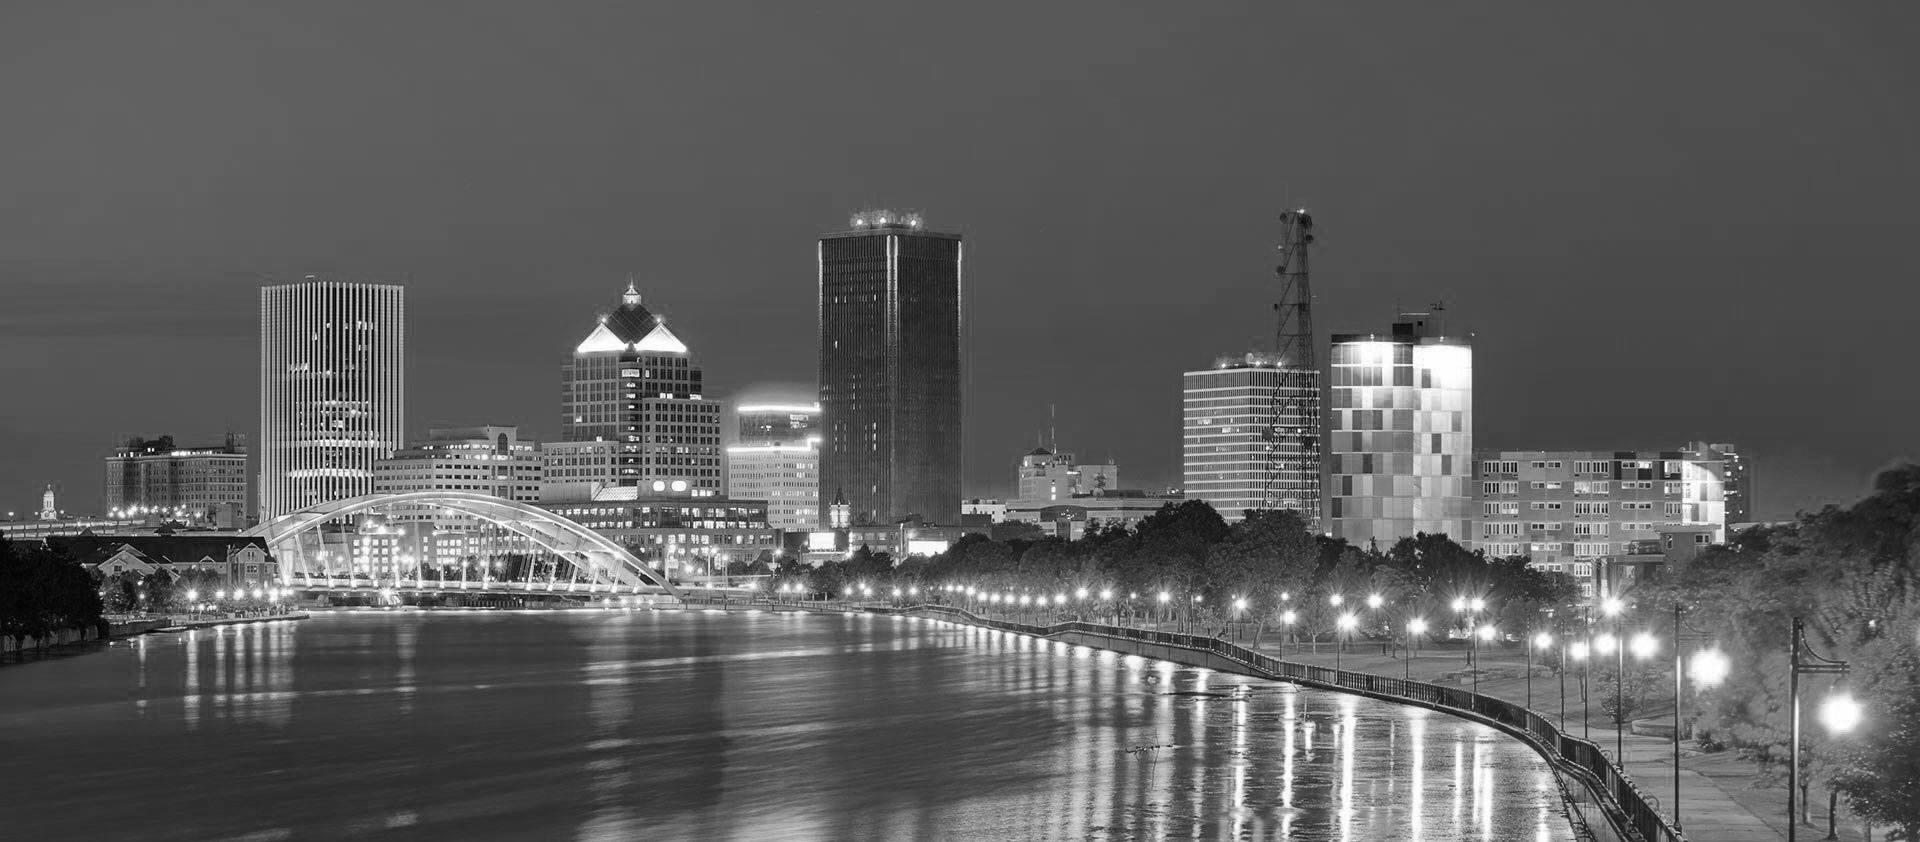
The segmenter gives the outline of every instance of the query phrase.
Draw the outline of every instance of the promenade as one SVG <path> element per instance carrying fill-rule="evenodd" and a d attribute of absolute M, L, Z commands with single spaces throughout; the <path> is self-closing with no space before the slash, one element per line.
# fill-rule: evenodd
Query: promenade
<path fill-rule="evenodd" d="M 1694 842 L 1768 842 L 1787 838 L 1786 791 L 1783 784 L 1757 790 L 1758 765 L 1731 750 L 1708 754 L 1699 751 L 1691 740 L 1682 740 L 1679 778 L 1681 833 Z M 1670 814 L 1674 783 L 1672 728 L 1671 684 L 1655 687 L 1647 695 L 1645 708 L 1635 715 L 1645 731 L 1649 725 L 1661 729 L 1662 736 L 1629 733 L 1620 737 L 1602 710 L 1599 681 L 1595 681 L 1583 705 L 1577 670 L 1566 675 L 1564 732 L 1594 741 L 1611 756 L 1618 738 L 1625 751 L 1624 773 L 1660 802 L 1661 812 Z M 1352 642 L 1336 657 L 1333 643 L 1281 645 L 1279 634 L 1265 633 L 1256 651 L 1288 661 L 1345 670 L 1467 688 L 1473 687 L 1464 644 L 1421 648 L 1409 662 L 1399 651 L 1384 655 L 1380 642 Z M 1478 693 L 1526 706 L 1529 696 L 1526 649 L 1516 646 L 1477 653 L 1482 671 Z M 1537 662 L 1531 684 L 1531 709 L 1561 723 L 1562 680 Z M 1808 811 L 1798 838 L 1812 840 L 1827 838 L 1826 794 L 1817 788 L 1809 792 Z M 1863 826 L 1841 806 L 1835 839 L 1866 842 Z M 1173 632 L 1203 633 L 1190 625 L 1151 622 L 1132 626 Z M 1253 649 L 1252 635 L 1244 629 L 1233 643 Z"/>

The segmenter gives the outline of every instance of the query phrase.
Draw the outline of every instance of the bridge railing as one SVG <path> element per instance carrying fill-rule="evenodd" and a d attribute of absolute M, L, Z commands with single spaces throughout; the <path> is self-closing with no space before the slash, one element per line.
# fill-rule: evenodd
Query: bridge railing
<path fill-rule="evenodd" d="M 1493 723 L 1533 744 L 1542 755 L 1581 778 L 1584 785 L 1602 799 L 1612 828 L 1626 838 L 1655 842 L 1684 842 L 1684 838 L 1657 809 L 1657 802 L 1626 777 L 1595 743 L 1563 733 L 1550 719 L 1517 704 L 1458 688 L 1374 674 L 1285 661 L 1218 638 L 1070 620 L 1043 626 L 985 618 L 951 606 L 921 605 L 910 609 L 961 619 L 969 624 L 1042 637 L 1071 632 L 1118 638 L 1211 653 L 1240 664 L 1254 674 L 1415 703 L 1440 710 L 1470 714 Z"/>

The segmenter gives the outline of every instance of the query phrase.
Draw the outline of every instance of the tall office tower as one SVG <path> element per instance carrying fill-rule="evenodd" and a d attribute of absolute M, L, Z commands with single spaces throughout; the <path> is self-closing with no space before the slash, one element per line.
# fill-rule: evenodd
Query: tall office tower
<path fill-rule="evenodd" d="M 961 400 L 962 242 L 960 235 L 927 231 L 920 216 L 874 209 L 853 215 L 850 230 L 823 236 L 818 245 L 820 348 L 819 382 L 823 432 L 819 499 L 845 496 L 853 523 L 885 524 L 916 516 L 929 523 L 956 523 L 960 512 L 962 432 Z"/>
<path fill-rule="evenodd" d="M 1120 489 L 1117 464 L 1080 464 L 1072 452 L 1038 447 L 1021 458 L 1017 476 L 1017 502 L 1066 500 L 1073 497 Z"/>
<path fill-rule="evenodd" d="M 1183 373 L 1183 490 L 1187 498 L 1204 500 L 1230 522 L 1241 520 L 1247 510 L 1284 509 L 1296 511 L 1314 532 L 1319 530 L 1319 466 L 1299 457 L 1317 451 L 1316 420 L 1300 416 L 1318 410 L 1317 384 L 1319 380 L 1285 366 L 1278 355 L 1253 351 L 1240 357 L 1220 357 L 1212 368 Z M 1302 431 L 1276 437 L 1274 430 Z"/>
<path fill-rule="evenodd" d="M 1733 443 L 1693 442 L 1682 448 L 1691 458 L 1702 461 L 1720 461 L 1723 466 L 1723 480 L 1726 524 L 1754 523 L 1755 495 L 1755 484 L 1752 461 Z"/>
<path fill-rule="evenodd" d="M 319 281 L 309 277 L 305 282 L 261 288 L 260 520 L 264 521 L 312 505 L 373 492 L 373 465 L 404 445 L 404 288 L 397 285 Z"/>
<path fill-rule="evenodd" d="M 200 447 L 177 447 L 172 437 L 164 435 L 153 439 L 134 438 L 106 458 L 106 503 L 112 515 L 138 514 L 144 511 L 179 519 L 187 523 L 233 529 L 246 527 L 248 456 L 239 436 L 228 434 L 223 445 Z"/>
<path fill-rule="evenodd" d="M 820 523 L 819 484 L 820 406 L 816 404 L 777 404 L 743 403 L 736 411 L 739 428 L 737 442 L 727 448 L 729 483 L 727 495 L 732 500 L 767 500 L 767 519 L 769 527 L 799 531 L 813 529 Z"/>
<path fill-rule="evenodd" d="M 1400 538 L 1422 533 L 1443 533 L 1464 544 L 1472 543 L 1472 354 L 1468 341 L 1444 336 L 1435 313 L 1405 314 L 1389 334 L 1348 334 L 1331 337 L 1329 419 L 1329 517 L 1332 535 L 1364 547 L 1373 540 L 1384 550 Z"/>
<path fill-rule="evenodd" d="M 1526 556 L 1533 567 L 1575 576 L 1592 599 L 1599 574 L 1608 571 L 1609 591 L 1623 582 L 1618 571 L 1644 563 L 1660 563 L 1673 551 L 1676 540 L 1699 546 L 1725 541 L 1728 522 L 1726 463 L 1714 450 L 1682 451 L 1480 451 L 1475 458 L 1477 514 L 1479 522 L 1473 546 L 1491 557 Z"/>
<path fill-rule="evenodd" d="M 720 495 L 722 488 L 720 444 L 720 402 L 704 397 L 702 370 L 693 362 L 687 346 L 668 330 L 663 320 L 642 305 L 640 292 L 629 282 L 619 307 L 604 315 L 563 366 L 562 403 L 562 437 L 564 442 L 609 442 L 618 447 L 604 475 L 574 477 L 596 487 L 593 497 L 608 499 L 667 491 L 703 497 Z"/>

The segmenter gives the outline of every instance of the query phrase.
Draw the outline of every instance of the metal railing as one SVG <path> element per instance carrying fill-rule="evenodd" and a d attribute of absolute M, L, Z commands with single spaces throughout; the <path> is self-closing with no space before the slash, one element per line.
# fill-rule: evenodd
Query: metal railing
<path fill-rule="evenodd" d="M 1279 680 L 1294 681 L 1420 705 L 1449 712 L 1466 714 L 1489 722 L 1526 741 L 1557 766 L 1574 774 L 1602 802 L 1614 830 L 1627 838 L 1656 842 L 1684 842 L 1684 837 L 1659 813 L 1657 801 L 1627 778 L 1597 744 L 1565 734 L 1546 717 L 1511 702 L 1456 688 L 1374 674 L 1284 661 L 1218 638 L 1069 620 L 1044 626 L 985 618 L 955 607 L 919 604 L 907 610 L 951 617 L 973 625 L 1042 637 L 1072 632 L 1155 644 L 1214 654 L 1243 666 L 1249 674 Z"/>

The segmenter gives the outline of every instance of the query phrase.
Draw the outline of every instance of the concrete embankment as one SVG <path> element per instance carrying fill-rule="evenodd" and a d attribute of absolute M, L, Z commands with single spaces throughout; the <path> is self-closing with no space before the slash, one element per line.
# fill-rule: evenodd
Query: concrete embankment
<path fill-rule="evenodd" d="M 255 616 L 203 619 L 191 619 L 183 623 L 167 622 L 171 624 L 152 630 L 164 632 L 175 632 L 220 626 L 241 625 L 292 620 L 308 619 L 310 615 L 306 613 L 289 613 Z"/>

